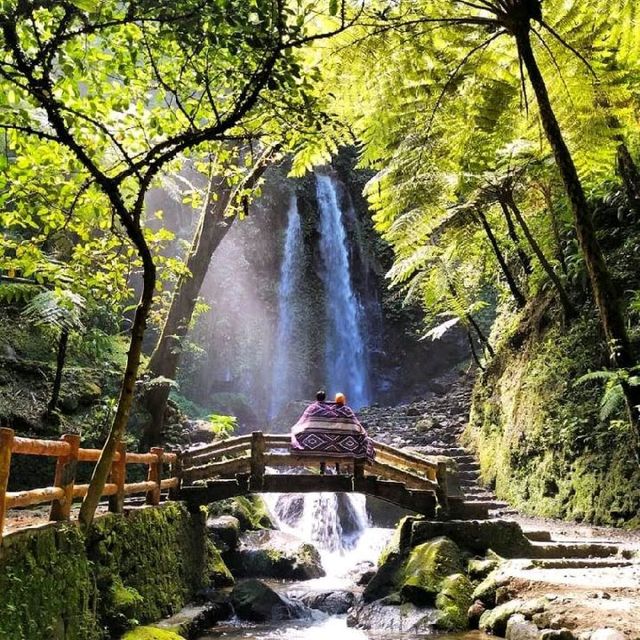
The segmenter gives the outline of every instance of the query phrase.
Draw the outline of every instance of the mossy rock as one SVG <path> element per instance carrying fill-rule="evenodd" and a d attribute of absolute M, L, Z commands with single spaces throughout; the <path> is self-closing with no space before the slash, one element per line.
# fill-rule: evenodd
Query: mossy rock
<path fill-rule="evenodd" d="M 276 621 L 293 619 L 299 616 L 302 605 L 298 608 L 284 598 L 260 580 L 250 579 L 237 584 L 231 594 L 231 602 L 238 617 L 255 622 Z"/>
<path fill-rule="evenodd" d="M 178 634 L 170 630 L 161 629 L 151 626 L 144 626 L 142 627 L 138 627 L 127 632 L 122 638 L 122 640 L 185 640 L 184 636 Z"/>
<path fill-rule="evenodd" d="M 233 586 L 235 582 L 234 577 L 224 561 L 220 553 L 210 540 L 207 540 L 207 544 L 209 563 L 208 574 L 211 584 L 216 587 L 224 587 Z"/>
<path fill-rule="evenodd" d="M 398 582 L 401 594 L 404 600 L 417 605 L 429 605 L 433 604 L 444 580 L 449 575 L 462 573 L 464 570 L 462 554 L 457 545 L 447 538 L 443 537 L 424 543 L 413 548 L 401 570 Z"/>
<path fill-rule="evenodd" d="M 211 516 L 229 515 L 235 517 L 239 522 L 242 531 L 246 531 L 268 529 L 275 529 L 274 525 L 265 502 L 260 496 L 254 495 L 249 496 L 240 496 L 210 504 L 208 509 Z"/>
<path fill-rule="evenodd" d="M 436 599 L 436 607 L 444 614 L 437 621 L 437 628 L 443 630 L 465 630 L 468 626 L 468 611 L 473 601 L 472 595 L 473 591 L 473 586 L 465 574 L 455 574 L 446 577 L 442 582 L 439 592 Z"/>
<path fill-rule="evenodd" d="M 467 573 L 472 580 L 483 580 L 505 560 L 490 550 L 484 558 L 472 558 L 468 561 L 467 568 Z"/>
<path fill-rule="evenodd" d="M 508 578 L 500 575 L 498 571 L 494 571 L 487 576 L 484 580 L 477 585 L 473 592 L 473 599 L 481 601 L 486 608 L 493 608 L 496 603 L 496 593 L 498 588 L 505 586 L 508 582 Z"/>

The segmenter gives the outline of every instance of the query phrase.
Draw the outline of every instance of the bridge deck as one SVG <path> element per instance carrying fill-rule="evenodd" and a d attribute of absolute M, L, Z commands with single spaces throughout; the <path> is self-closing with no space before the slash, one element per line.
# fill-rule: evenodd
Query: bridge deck
<path fill-rule="evenodd" d="M 194 507 L 226 498 L 255 493 L 358 492 L 377 497 L 428 517 L 462 517 L 487 518 L 486 510 L 473 508 L 461 500 L 457 477 L 450 462 L 446 458 L 423 456 L 413 452 L 396 449 L 383 443 L 375 442 L 376 460 L 372 465 L 365 465 L 365 461 L 318 455 L 308 455 L 289 451 L 289 436 L 254 433 L 249 436 L 240 436 L 186 452 L 183 457 L 181 497 Z M 343 473 L 334 475 L 324 475 L 316 470 L 323 463 L 328 467 L 338 463 Z M 271 469 L 280 469 L 280 473 L 273 473 Z"/>

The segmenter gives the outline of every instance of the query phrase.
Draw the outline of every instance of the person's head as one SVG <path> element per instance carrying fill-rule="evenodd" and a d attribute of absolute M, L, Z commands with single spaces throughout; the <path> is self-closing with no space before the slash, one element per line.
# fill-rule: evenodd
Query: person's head
<path fill-rule="evenodd" d="M 324 402 L 326 399 L 326 392 L 323 390 L 319 390 L 316 394 L 316 399 L 317 401 Z"/>
<path fill-rule="evenodd" d="M 337 393 L 335 397 L 335 403 L 339 406 L 344 406 L 346 403 L 346 396 L 342 393 Z"/>

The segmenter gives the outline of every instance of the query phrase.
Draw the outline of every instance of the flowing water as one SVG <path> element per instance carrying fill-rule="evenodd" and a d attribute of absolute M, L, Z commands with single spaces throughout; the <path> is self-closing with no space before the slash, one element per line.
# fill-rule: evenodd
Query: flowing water
<path fill-rule="evenodd" d="M 320 274 L 325 290 L 325 303 L 327 319 L 327 329 L 325 353 L 325 370 L 327 386 L 330 393 L 341 391 L 346 394 L 350 404 L 357 409 L 369 403 L 369 392 L 368 369 L 359 303 L 354 291 L 347 247 L 347 238 L 335 183 L 331 176 L 316 174 L 316 192 L 320 217 L 320 251 L 323 266 Z"/>
<path fill-rule="evenodd" d="M 272 383 L 271 404 L 269 412 L 269 418 L 275 417 L 283 407 L 284 398 L 299 397 L 300 393 L 297 382 L 291 372 L 291 336 L 294 330 L 295 314 L 295 298 L 299 286 L 302 271 L 301 266 L 303 258 L 303 238 L 301 224 L 296 195 L 292 193 L 287 214 L 287 227 L 285 237 L 284 254 L 280 272 L 280 279 L 278 293 L 278 323 L 275 356 L 272 372 Z"/>
<path fill-rule="evenodd" d="M 393 531 L 372 526 L 367 515 L 365 496 L 357 494 L 341 494 L 319 493 L 315 494 L 270 494 L 263 496 L 280 528 L 296 535 L 306 542 L 313 542 L 320 552 L 327 575 L 323 578 L 285 585 L 271 584 L 275 588 L 293 596 L 300 593 L 341 589 L 356 590 L 353 583 L 353 571 L 364 562 L 374 563 Z M 488 640 L 488 636 L 477 632 L 446 634 L 411 633 L 385 630 L 364 630 L 348 627 L 346 615 L 329 615 L 314 611 L 313 616 L 308 619 L 257 625 L 236 622 L 211 629 L 202 640 L 221 638 L 232 640 L 415 640 L 423 638 L 442 640 Z"/>

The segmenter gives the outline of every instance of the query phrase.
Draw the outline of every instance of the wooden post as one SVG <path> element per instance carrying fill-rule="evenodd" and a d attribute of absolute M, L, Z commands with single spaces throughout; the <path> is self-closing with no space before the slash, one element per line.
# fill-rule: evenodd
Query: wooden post
<path fill-rule="evenodd" d="M 4 428 L 0 428 L 0 543 L 2 539 L 5 516 L 6 511 L 5 506 L 5 501 L 10 471 L 11 458 L 14 433 L 13 429 Z"/>
<path fill-rule="evenodd" d="M 437 464 L 436 477 L 438 485 L 436 492 L 439 504 L 442 508 L 445 514 L 447 513 L 449 507 L 448 500 L 448 483 L 447 478 L 448 476 L 447 463 L 443 461 L 438 461 Z"/>
<path fill-rule="evenodd" d="M 117 448 L 119 455 L 119 459 L 113 462 L 110 477 L 110 483 L 118 485 L 117 493 L 109 497 L 109 511 L 116 513 L 122 513 L 124 509 L 124 497 L 125 499 L 124 487 L 126 480 L 126 447 L 124 443 L 120 442 Z"/>
<path fill-rule="evenodd" d="M 354 459 L 354 464 L 353 469 L 354 479 L 364 479 L 365 459 Z"/>
<path fill-rule="evenodd" d="M 60 500 L 54 500 L 51 507 L 49 519 L 53 521 L 65 521 L 70 519 L 70 514 L 73 498 L 73 491 L 75 480 L 78 457 L 78 452 L 80 444 L 80 436 L 76 434 L 64 434 L 61 439 L 69 444 L 70 450 L 69 455 L 58 457 L 55 472 L 54 486 L 64 489 L 64 497 Z"/>
<path fill-rule="evenodd" d="M 172 467 L 172 477 L 178 477 L 178 486 L 170 488 L 168 496 L 170 500 L 179 500 L 180 491 L 182 484 L 182 479 L 183 459 L 182 452 L 177 452 L 176 456 L 176 460 Z"/>
<path fill-rule="evenodd" d="M 146 504 L 153 505 L 159 505 L 161 494 L 161 483 L 163 460 L 163 455 L 164 451 L 162 447 L 153 447 L 149 452 L 156 456 L 156 461 L 149 464 L 148 477 L 148 481 L 156 483 L 156 487 L 147 492 L 146 497 Z"/>
<path fill-rule="evenodd" d="M 263 487 L 264 483 L 265 461 L 266 442 L 262 432 L 258 431 L 252 433 L 250 471 L 251 469 L 250 482 L 250 489 L 253 491 L 260 491 Z"/>

